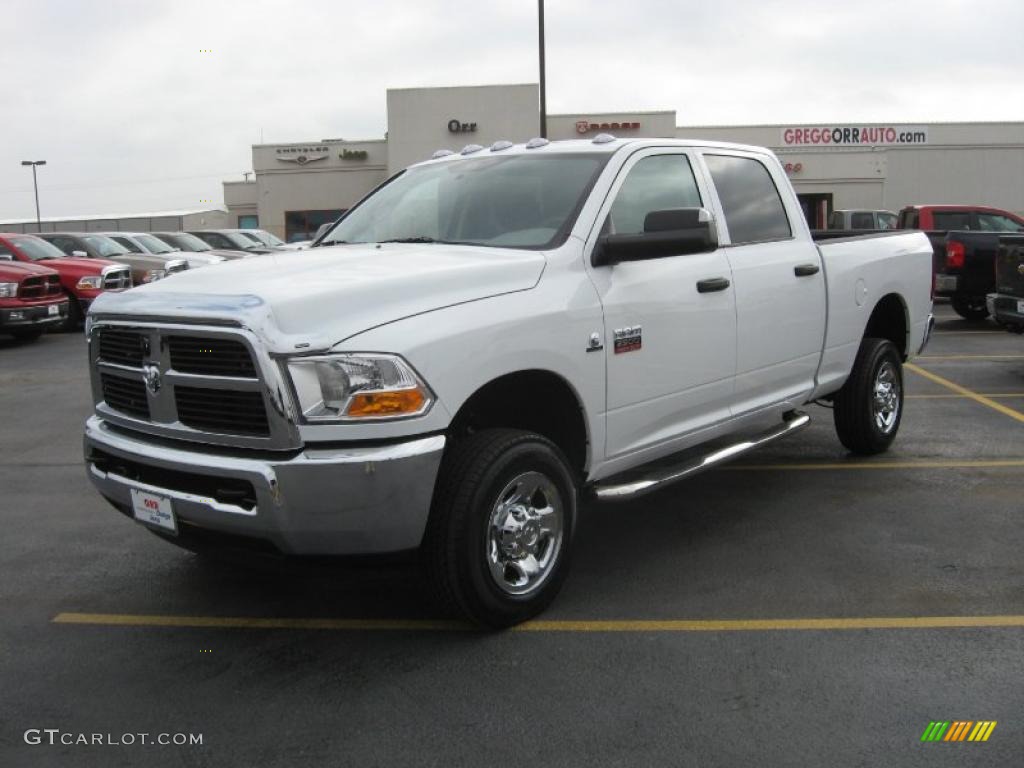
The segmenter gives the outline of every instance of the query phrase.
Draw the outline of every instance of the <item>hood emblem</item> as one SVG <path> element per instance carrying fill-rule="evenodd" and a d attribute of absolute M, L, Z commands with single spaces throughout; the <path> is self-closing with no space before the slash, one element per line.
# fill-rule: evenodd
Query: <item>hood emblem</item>
<path fill-rule="evenodd" d="M 151 394 L 156 395 L 160 390 L 162 383 L 162 377 L 158 367 L 151 364 L 145 364 L 143 368 L 144 380 L 147 388 Z"/>

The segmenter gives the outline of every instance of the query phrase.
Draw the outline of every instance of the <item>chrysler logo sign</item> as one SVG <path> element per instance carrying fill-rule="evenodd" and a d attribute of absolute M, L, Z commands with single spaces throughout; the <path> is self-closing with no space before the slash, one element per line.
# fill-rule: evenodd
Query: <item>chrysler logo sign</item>
<path fill-rule="evenodd" d="M 295 163 L 299 165 L 304 165 L 314 161 L 327 159 L 329 151 L 327 147 L 286 147 L 276 149 L 277 160 L 282 161 Z"/>

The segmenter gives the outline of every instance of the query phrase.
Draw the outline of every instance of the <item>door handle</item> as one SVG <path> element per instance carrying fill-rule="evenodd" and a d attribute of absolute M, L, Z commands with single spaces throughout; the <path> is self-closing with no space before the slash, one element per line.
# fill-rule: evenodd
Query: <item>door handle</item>
<path fill-rule="evenodd" d="M 803 277 L 815 275 L 821 270 L 818 264 L 801 264 L 794 267 L 794 272 L 797 277 Z"/>
<path fill-rule="evenodd" d="M 721 291 L 727 289 L 730 285 L 730 281 L 722 277 L 717 277 L 698 281 L 696 285 L 699 293 L 707 293 Z"/>

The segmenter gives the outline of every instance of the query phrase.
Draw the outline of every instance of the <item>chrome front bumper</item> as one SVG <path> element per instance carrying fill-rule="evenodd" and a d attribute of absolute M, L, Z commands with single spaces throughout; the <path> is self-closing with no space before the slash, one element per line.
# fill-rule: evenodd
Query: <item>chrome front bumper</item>
<path fill-rule="evenodd" d="M 169 446 L 167 441 L 147 442 L 94 416 L 86 422 L 84 440 L 87 474 L 102 495 L 123 511 L 131 512 L 131 488 L 170 497 L 180 530 L 205 530 L 268 541 L 284 554 L 345 555 L 396 552 L 418 547 L 424 532 L 446 438 L 439 435 L 374 447 L 312 447 L 274 459 L 269 452 L 232 454 L 220 448 L 190 449 Z M 255 492 L 255 506 L 234 504 L 183 488 L 198 477 L 200 485 L 213 479 L 250 483 Z M 116 464 L 118 459 L 142 470 L 142 475 L 159 478 L 159 482 L 134 479 L 99 466 Z M 96 457 L 103 454 L 115 460 L 100 462 Z"/>

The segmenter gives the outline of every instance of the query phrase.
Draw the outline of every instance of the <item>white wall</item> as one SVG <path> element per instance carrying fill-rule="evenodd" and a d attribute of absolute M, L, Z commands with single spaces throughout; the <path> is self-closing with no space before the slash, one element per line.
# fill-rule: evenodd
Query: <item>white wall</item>
<path fill-rule="evenodd" d="M 388 157 L 389 175 L 414 163 L 429 159 L 435 151 L 442 148 L 457 151 L 469 144 L 489 145 L 498 140 L 523 142 L 539 134 L 539 87 L 534 84 L 439 88 L 391 89 L 387 91 Z M 448 125 L 451 120 L 477 125 L 475 131 L 456 133 L 449 131 Z"/>

